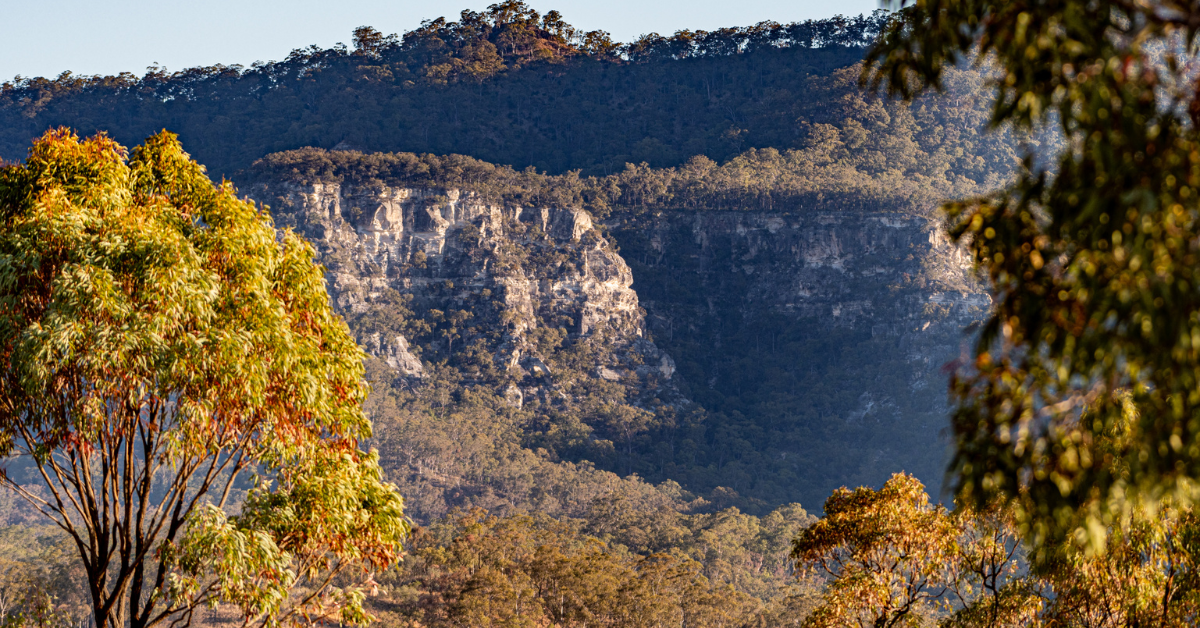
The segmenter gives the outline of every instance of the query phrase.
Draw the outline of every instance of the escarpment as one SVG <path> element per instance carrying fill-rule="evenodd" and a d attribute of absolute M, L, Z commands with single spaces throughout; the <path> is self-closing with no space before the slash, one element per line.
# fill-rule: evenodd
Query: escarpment
<path fill-rule="evenodd" d="M 487 457 L 428 445 L 433 433 L 450 429 L 437 408 L 487 407 L 471 421 L 501 421 L 510 446 L 548 464 L 594 464 L 600 469 L 657 482 L 677 482 L 693 497 L 755 511 L 786 502 L 817 504 L 838 485 L 878 485 L 899 468 L 917 475 L 937 491 L 946 465 L 946 364 L 966 353 L 971 324 L 985 317 L 991 302 L 969 276 L 969 261 L 923 208 L 900 211 L 649 211 L 616 206 L 601 225 L 584 209 L 489 200 L 464 188 L 265 181 L 251 188 L 255 198 L 268 204 L 279 226 L 296 229 L 313 243 L 326 270 L 330 296 L 366 350 L 400 387 L 425 401 L 396 401 L 403 408 L 420 406 L 432 419 L 408 409 L 404 421 L 375 420 L 383 431 L 402 425 L 383 456 L 411 476 L 410 495 L 439 494 L 425 512 L 441 512 L 452 505 L 519 503 L 532 488 L 515 479 L 498 489 Z M 601 490 L 561 487 L 564 496 Z"/>
<path fill-rule="evenodd" d="M 563 388 L 579 378 L 620 381 L 638 393 L 671 396 L 672 360 L 648 340 L 630 269 L 582 209 L 561 207 L 526 207 L 483 202 L 475 194 L 454 189 L 325 184 L 259 183 L 251 195 L 270 206 L 278 226 L 295 229 L 312 242 L 327 270 L 328 289 L 335 307 L 349 319 L 362 347 L 405 377 L 421 378 L 428 363 L 445 361 L 458 367 L 472 383 L 499 387 L 516 406 L 534 397 L 549 405 L 569 397 Z"/>

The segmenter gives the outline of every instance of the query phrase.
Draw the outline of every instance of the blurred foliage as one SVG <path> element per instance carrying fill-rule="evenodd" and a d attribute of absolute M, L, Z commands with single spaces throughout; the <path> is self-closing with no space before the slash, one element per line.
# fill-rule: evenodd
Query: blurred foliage
<path fill-rule="evenodd" d="M 1100 551 L 1106 534 L 1135 511 L 1167 497 L 1186 503 L 1195 498 L 1200 468 L 1200 305 L 1195 276 L 1200 228 L 1200 109 L 1192 64 L 1198 15 L 1196 6 L 1174 2 L 1074 1 L 1035 5 L 1005 2 L 920 0 L 904 10 L 869 56 L 863 80 L 906 97 L 943 84 L 947 68 L 970 56 L 978 60 L 995 91 L 990 124 L 1055 129 L 1065 140 L 1063 148 L 1044 169 L 1029 155 L 1014 182 L 996 193 L 946 205 L 954 237 L 971 251 L 979 273 L 996 297 L 996 308 L 979 339 L 973 364 L 961 364 L 953 386 L 958 495 L 975 503 L 1028 491 L 1029 498 L 1018 500 L 1025 531 L 1036 544 L 1054 546 L 1066 538 Z"/>

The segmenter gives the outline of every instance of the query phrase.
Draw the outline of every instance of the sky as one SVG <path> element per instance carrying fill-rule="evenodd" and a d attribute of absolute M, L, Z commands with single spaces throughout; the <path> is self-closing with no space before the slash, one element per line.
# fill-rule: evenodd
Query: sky
<path fill-rule="evenodd" d="M 482 10 L 497 0 L 211 0 L 184 3 L 177 0 L 44 0 L 19 2 L 7 3 L 0 25 L 0 83 L 18 75 L 55 77 L 65 70 L 78 74 L 116 74 L 125 70 L 141 76 L 154 63 L 173 71 L 201 65 L 240 64 L 284 59 L 291 50 L 314 44 L 326 48 L 340 42 L 350 43 L 352 29 L 367 24 L 385 33 L 402 33 L 418 26 L 423 19 L 456 18 L 462 9 Z M 871 12 L 878 7 L 878 0 L 674 0 L 526 0 L 539 13 L 557 9 L 571 25 L 584 30 L 608 30 L 618 42 L 630 41 L 647 32 L 669 34 L 681 29 L 708 30 L 728 26 L 744 26 L 770 19 L 781 23 Z"/>

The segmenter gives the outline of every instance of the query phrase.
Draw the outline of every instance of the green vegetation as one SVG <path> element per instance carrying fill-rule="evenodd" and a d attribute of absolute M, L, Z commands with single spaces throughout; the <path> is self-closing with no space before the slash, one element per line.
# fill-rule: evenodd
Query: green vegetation
<path fill-rule="evenodd" d="M 33 483 L 5 473 L 0 480 L 61 533 L 83 574 L 68 570 L 86 587 L 96 628 L 146 627 L 190 620 L 196 609 L 219 602 L 235 606 L 249 623 L 271 625 L 309 616 L 365 625 L 360 572 L 385 569 L 397 560 L 409 528 L 396 487 L 383 481 L 376 454 L 359 451 L 357 441 L 370 436 L 370 422 L 363 413 L 362 353 L 332 310 L 311 247 L 292 233 L 278 233 L 253 204 L 237 199 L 230 185 L 214 186 L 169 132 L 154 135 L 131 152 L 103 135 L 84 140 L 58 129 L 35 142 L 25 163 L 0 168 L 0 380 L 0 455 L 32 470 Z M 24 596 L 20 606 L 51 606 Z"/>
<path fill-rule="evenodd" d="M 930 504 L 920 482 L 907 474 L 896 474 L 878 491 L 869 488 L 839 489 L 825 503 L 825 518 L 799 532 L 792 552 L 802 573 L 824 575 L 827 585 L 804 625 L 814 628 L 828 626 L 894 626 L 930 624 L 951 628 L 1042 626 L 1191 626 L 1200 614 L 1200 523 L 1191 507 L 1170 499 L 1136 505 L 1105 529 L 1105 547 L 1088 546 L 1083 534 L 1065 538 L 1031 538 L 1023 504 L 1003 497 L 979 507 L 960 503 L 954 511 Z M 1096 512 L 1103 498 L 1095 494 L 1068 516 L 1079 522 Z M 1123 434 L 1098 435 L 1096 445 L 1102 452 L 1122 448 Z M 1132 470 L 1122 465 L 1111 470 L 1120 480 L 1131 481 Z"/>
<path fill-rule="evenodd" d="M 33 137 L 62 124 L 86 133 L 102 130 L 129 144 L 167 127 L 183 137 L 192 153 L 216 175 L 232 176 L 266 153 L 309 146 L 331 148 L 342 143 L 365 150 L 468 154 L 493 162 L 560 173 L 579 168 L 592 175 L 619 172 L 627 162 L 673 167 L 698 154 L 720 161 L 753 147 L 790 148 L 806 134 L 805 111 L 826 105 L 811 80 L 857 61 L 880 28 L 882 16 L 834 19 L 783 25 L 767 22 L 752 27 L 648 36 L 627 45 L 614 45 L 604 33 L 576 31 L 555 11 L 541 16 L 519 1 L 508 0 L 479 13 L 465 11 L 458 21 L 434 20 L 403 36 L 384 36 L 364 26 L 354 33 L 354 47 L 298 49 L 281 61 L 243 67 L 218 65 L 171 72 L 153 66 L 142 76 L 74 76 L 67 72 L 54 79 L 18 77 L 0 87 L 0 158 L 20 159 Z"/>
<path fill-rule="evenodd" d="M 977 53 L 997 91 L 990 121 L 1024 128 L 1055 127 L 1068 141 L 1048 172 L 1035 168 L 1031 158 L 1012 184 L 995 193 L 947 205 L 953 236 L 971 251 L 979 274 L 996 297 L 996 308 L 979 339 L 973 363 L 962 364 L 953 383 L 955 464 L 959 496 L 977 503 L 997 495 L 1015 499 L 1026 534 L 1038 545 L 1070 538 L 1100 546 L 1108 529 L 1139 504 L 1152 506 L 1165 496 L 1191 501 L 1200 473 L 1200 294 L 1195 290 L 1200 210 L 1200 119 L 1194 75 L 1182 69 L 1194 60 L 1197 12 L 1191 5 L 1070 2 L 1033 8 L 1002 2 L 951 2 L 920 0 L 904 12 L 871 55 L 863 79 L 904 95 L 942 83 L 945 66 Z"/>
<path fill-rule="evenodd" d="M 811 97 L 795 104 L 804 131 L 791 141 L 736 153 L 720 164 L 700 153 L 675 168 L 626 163 L 608 176 L 586 176 L 574 171 L 556 175 L 488 163 L 475 156 L 402 153 L 366 153 L 355 150 L 296 149 L 267 155 L 255 162 L 243 180 L 308 183 L 340 183 L 359 186 L 453 187 L 478 192 L 485 199 L 527 205 L 582 206 L 599 219 L 621 218 L 648 210 L 764 210 L 798 212 L 860 210 L 923 212 L 944 198 L 964 196 L 999 186 L 1019 163 L 1017 145 L 1011 134 L 988 135 L 986 100 L 991 94 L 980 73 L 948 70 L 949 95 L 908 104 L 869 97 L 856 86 L 860 66 L 852 65 L 810 80 Z M 1029 145 L 1040 150 L 1054 150 L 1031 139 Z"/>

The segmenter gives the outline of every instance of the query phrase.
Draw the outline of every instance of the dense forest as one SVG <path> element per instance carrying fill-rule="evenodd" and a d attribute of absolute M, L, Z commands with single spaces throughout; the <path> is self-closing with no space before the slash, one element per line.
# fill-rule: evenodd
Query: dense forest
<path fill-rule="evenodd" d="M 889 209 L 895 211 L 929 211 L 940 198 L 959 196 L 996 187 L 1018 163 L 1018 146 L 1010 134 L 985 137 L 987 110 L 982 99 L 987 95 L 981 77 L 977 72 L 956 71 L 947 79 L 949 95 L 907 105 L 870 97 L 857 88 L 858 64 L 851 64 L 808 82 L 812 98 L 796 105 L 804 115 L 803 132 L 788 142 L 740 151 L 719 162 L 700 153 L 673 167 L 646 163 L 626 163 L 609 175 L 587 175 L 579 171 L 554 174 L 490 162 L 475 152 L 446 155 L 305 148 L 269 154 L 255 161 L 238 181 L 270 179 L 369 186 L 450 186 L 473 190 L 489 200 L 529 204 L 561 204 L 581 206 L 601 220 L 653 210 L 745 210 L 812 211 L 824 209 Z"/>
<path fill-rule="evenodd" d="M 86 134 L 101 130 L 130 145 L 165 127 L 180 134 L 191 151 L 216 176 L 233 176 L 267 153 L 309 146 L 331 148 L 341 144 L 365 150 L 468 154 L 495 163 L 556 173 L 579 169 L 588 175 L 619 172 L 627 162 L 673 167 L 699 154 L 720 162 L 751 147 L 791 148 L 819 118 L 822 100 L 810 81 L 858 60 L 884 20 L 882 15 L 782 24 L 767 22 L 750 27 L 647 36 L 620 46 L 602 32 L 579 32 L 554 11 L 542 16 L 517 0 L 508 0 L 480 13 L 465 11 L 458 21 L 435 20 L 401 36 L 385 36 L 366 26 L 355 31 L 352 47 L 297 49 L 284 60 L 245 67 L 217 65 L 171 72 L 151 67 L 145 75 L 75 76 L 67 72 L 55 78 L 17 78 L 0 86 L 0 158 L 21 159 L 32 138 L 49 128 L 65 124 Z"/>

